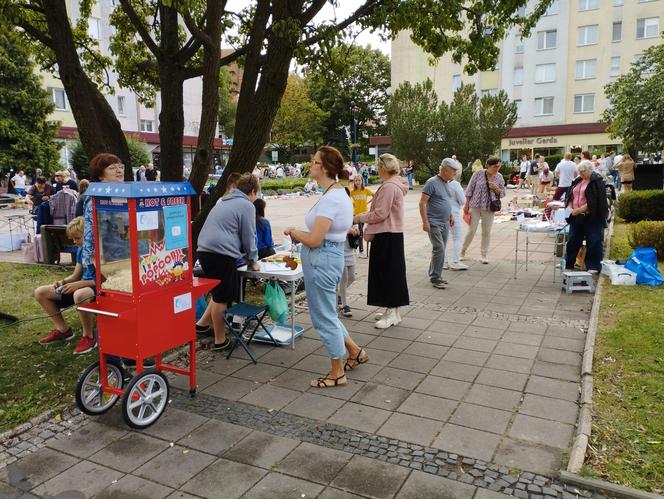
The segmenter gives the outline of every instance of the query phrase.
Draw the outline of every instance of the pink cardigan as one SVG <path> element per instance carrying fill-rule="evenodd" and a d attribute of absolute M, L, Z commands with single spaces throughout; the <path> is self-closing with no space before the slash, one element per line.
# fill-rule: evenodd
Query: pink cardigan
<path fill-rule="evenodd" d="M 368 234 L 375 234 L 388 232 L 395 233 L 403 233 L 404 205 L 404 197 L 408 192 L 408 187 L 400 176 L 395 175 L 383 183 L 374 195 L 369 212 L 357 216 L 355 219 L 367 225 L 363 231 Z"/>

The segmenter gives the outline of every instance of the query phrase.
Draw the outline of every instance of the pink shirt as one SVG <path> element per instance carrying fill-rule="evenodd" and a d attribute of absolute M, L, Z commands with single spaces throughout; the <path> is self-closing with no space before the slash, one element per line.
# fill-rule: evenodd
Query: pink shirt
<path fill-rule="evenodd" d="M 585 192 L 587 187 L 589 183 L 589 180 L 582 180 L 578 185 L 574 187 L 573 191 L 572 208 L 575 209 L 581 207 L 587 203 Z"/>
<path fill-rule="evenodd" d="M 404 197 L 408 191 L 408 186 L 405 184 L 400 176 L 396 175 L 384 182 L 374 195 L 369 212 L 356 216 L 355 219 L 367 224 L 363 232 L 369 234 L 375 234 L 388 232 L 397 233 L 403 232 L 404 206 Z"/>

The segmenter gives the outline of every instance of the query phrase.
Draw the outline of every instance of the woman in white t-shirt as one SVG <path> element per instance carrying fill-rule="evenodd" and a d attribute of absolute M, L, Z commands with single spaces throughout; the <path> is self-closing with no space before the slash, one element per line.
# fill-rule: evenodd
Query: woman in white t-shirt
<path fill-rule="evenodd" d="M 329 373 L 323 377 L 311 381 L 311 387 L 325 388 L 348 384 L 345 372 L 369 361 L 365 351 L 352 340 L 337 314 L 336 290 L 342 275 L 344 263 L 344 243 L 353 221 L 353 204 L 346 190 L 338 183 L 337 178 L 345 176 L 343 157 L 337 149 L 329 146 L 323 146 L 314 154 L 309 176 L 323 188 L 323 196 L 304 217 L 308 232 L 288 228 L 283 232 L 302 243 L 301 255 L 308 306 L 312 321 L 331 360 L 331 368 Z M 344 364 L 345 353 L 348 352 L 348 361 Z"/>

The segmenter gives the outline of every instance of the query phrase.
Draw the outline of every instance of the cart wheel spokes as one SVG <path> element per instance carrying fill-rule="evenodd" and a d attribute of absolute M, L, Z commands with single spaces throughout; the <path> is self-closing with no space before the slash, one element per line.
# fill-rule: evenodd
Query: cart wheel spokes
<path fill-rule="evenodd" d="M 76 389 L 76 403 L 80 410 L 86 414 L 91 415 L 99 415 L 104 413 L 110 409 L 118 399 L 119 395 L 103 392 L 101 385 L 100 363 L 98 361 L 87 367 L 80 377 Z M 109 361 L 107 364 L 107 380 L 109 386 L 118 389 L 122 389 L 124 376 L 124 372 L 121 366 L 114 362 Z"/>
<path fill-rule="evenodd" d="M 133 377 L 128 385 L 123 398 L 123 416 L 127 424 L 133 428 L 142 429 L 154 424 L 159 418 L 165 409 L 168 402 L 169 394 L 169 387 L 167 379 L 163 374 L 156 370 L 147 370 Z"/>

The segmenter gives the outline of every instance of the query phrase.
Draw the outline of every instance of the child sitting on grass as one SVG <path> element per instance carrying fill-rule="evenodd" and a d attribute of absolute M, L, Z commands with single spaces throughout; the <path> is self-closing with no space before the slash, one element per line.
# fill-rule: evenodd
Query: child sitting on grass
<path fill-rule="evenodd" d="M 77 248 L 77 263 L 73 273 L 64 279 L 53 284 L 38 287 L 33 293 L 35 298 L 46 312 L 55 327 L 49 334 L 38 341 L 42 345 L 47 345 L 63 341 L 68 341 L 74 338 L 74 333 L 65 321 L 60 311 L 61 309 L 93 301 L 95 294 L 95 269 L 92 264 L 86 267 L 82 265 L 82 251 L 84 217 L 77 217 L 68 224 L 66 231 L 68 237 L 73 240 Z M 86 312 L 79 311 L 83 331 L 82 336 L 75 348 L 74 354 L 81 354 L 89 352 L 96 347 L 96 342 L 93 332 L 93 315 Z"/>

